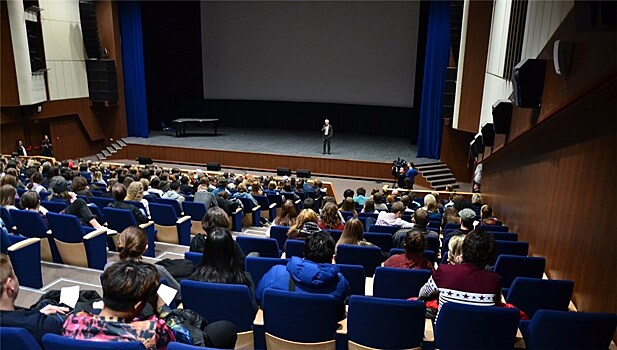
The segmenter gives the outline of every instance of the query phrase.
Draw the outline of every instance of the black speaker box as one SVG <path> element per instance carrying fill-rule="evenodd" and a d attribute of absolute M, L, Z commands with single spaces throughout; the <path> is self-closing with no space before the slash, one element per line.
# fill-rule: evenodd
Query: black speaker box
<path fill-rule="evenodd" d="M 495 132 L 493 123 L 487 123 L 482 126 L 481 131 L 485 147 L 486 146 L 493 146 L 494 144 Z"/>
<path fill-rule="evenodd" d="M 221 170 L 221 166 L 220 163 L 212 163 L 208 162 L 206 166 L 207 170 L 212 171 L 219 171 Z"/>
<path fill-rule="evenodd" d="M 79 6 L 81 27 L 85 50 L 89 59 L 102 58 L 102 52 L 99 38 L 96 14 L 96 3 L 93 1 L 79 1 Z"/>
<path fill-rule="evenodd" d="M 485 146 L 483 140 L 483 136 L 480 134 L 479 134 L 475 136 L 474 141 L 476 152 L 476 153 L 481 154 L 485 153 L 484 152 L 484 148 Z"/>
<path fill-rule="evenodd" d="M 473 158 L 474 156 L 474 158 L 478 156 L 477 148 L 476 147 L 476 143 L 475 138 L 470 144 L 470 151 Z"/>
<path fill-rule="evenodd" d="M 609 30 L 614 29 L 617 25 L 617 2 L 610 0 L 599 1 L 581 0 L 575 0 L 574 5 L 576 28 L 578 32 Z"/>
<path fill-rule="evenodd" d="M 512 102 L 508 100 L 498 100 L 493 104 L 492 109 L 493 120 L 494 130 L 495 134 L 507 134 L 509 133 L 512 115 Z"/>
<path fill-rule="evenodd" d="M 298 177 L 303 178 L 309 178 L 311 177 L 311 173 L 310 170 L 302 169 L 297 169 L 296 174 Z"/>
<path fill-rule="evenodd" d="M 288 168 L 281 167 L 277 167 L 277 175 L 280 176 L 291 176 L 291 170 Z"/>
<path fill-rule="evenodd" d="M 513 68 L 512 75 L 512 79 L 514 100 L 514 104 L 522 108 L 539 108 L 542 101 L 546 67 L 546 60 L 536 59 L 524 59 Z"/>
<path fill-rule="evenodd" d="M 88 86 L 90 95 L 90 99 L 94 102 L 116 102 L 118 98 L 117 80 L 116 69 L 114 60 L 86 60 L 86 64 L 88 81 Z"/>
<path fill-rule="evenodd" d="M 138 157 L 137 160 L 140 165 L 146 165 L 153 164 L 153 162 L 151 158 L 147 157 Z"/>

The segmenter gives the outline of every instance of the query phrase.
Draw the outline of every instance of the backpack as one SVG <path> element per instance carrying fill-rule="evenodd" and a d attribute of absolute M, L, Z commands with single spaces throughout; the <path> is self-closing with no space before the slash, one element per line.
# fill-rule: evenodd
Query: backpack
<path fill-rule="evenodd" d="M 191 238 L 189 251 L 192 252 L 196 252 L 203 253 L 204 251 L 206 236 L 203 234 L 196 234 L 192 240 Z"/>

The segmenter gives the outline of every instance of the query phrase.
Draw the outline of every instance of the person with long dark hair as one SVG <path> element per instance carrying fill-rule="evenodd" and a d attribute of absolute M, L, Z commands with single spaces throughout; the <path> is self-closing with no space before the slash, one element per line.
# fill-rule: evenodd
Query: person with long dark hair
<path fill-rule="evenodd" d="M 216 227 L 208 233 L 206 237 L 203 256 L 201 266 L 188 278 L 197 281 L 225 284 L 235 284 L 246 285 L 250 290 L 254 311 L 257 312 L 258 306 L 255 300 L 255 285 L 249 272 L 243 270 L 240 264 L 241 258 L 235 249 L 234 240 L 230 232 L 224 228 Z"/>

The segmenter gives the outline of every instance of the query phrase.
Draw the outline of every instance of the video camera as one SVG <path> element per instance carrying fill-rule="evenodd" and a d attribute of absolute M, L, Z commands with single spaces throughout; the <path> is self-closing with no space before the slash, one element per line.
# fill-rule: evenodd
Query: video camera
<path fill-rule="evenodd" d="M 401 170 L 407 167 L 408 162 L 406 160 L 402 159 L 400 157 L 398 158 L 392 162 L 392 166 L 391 171 L 392 175 L 396 178 L 398 178 L 399 174 L 400 174 Z"/>

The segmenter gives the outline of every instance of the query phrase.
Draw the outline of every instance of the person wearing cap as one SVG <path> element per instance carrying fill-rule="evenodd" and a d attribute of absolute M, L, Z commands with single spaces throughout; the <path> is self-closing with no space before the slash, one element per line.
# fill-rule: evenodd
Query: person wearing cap
<path fill-rule="evenodd" d="M 459 212 L 459 214 L 461 221 L 461 227 L 453 231 L 446 235 L 445 239 L 447 239 L 457 235 L 465 235 L 473 230 L 474 223 L 476 216 L 475 212 L 469 208 L 465 208 Z"/>
<path fill-rule="evenodd" d="M 60 213 L 75 215 L 80 220 L 81 224 L 85 226 L 89 225 L 96 229 L 100 228 L 101 226 L 96 217 L 92 213 L 87 204 L 83 199 L 77 197 L 77 195 L 73 192 L 69 192 L 67 188 L 67 183 L 64 181 L 58 181 L 53 184 L 52 188 L 53 192 L 51 197 L 51 201 L 66 202 L 68 206 Z"/>

